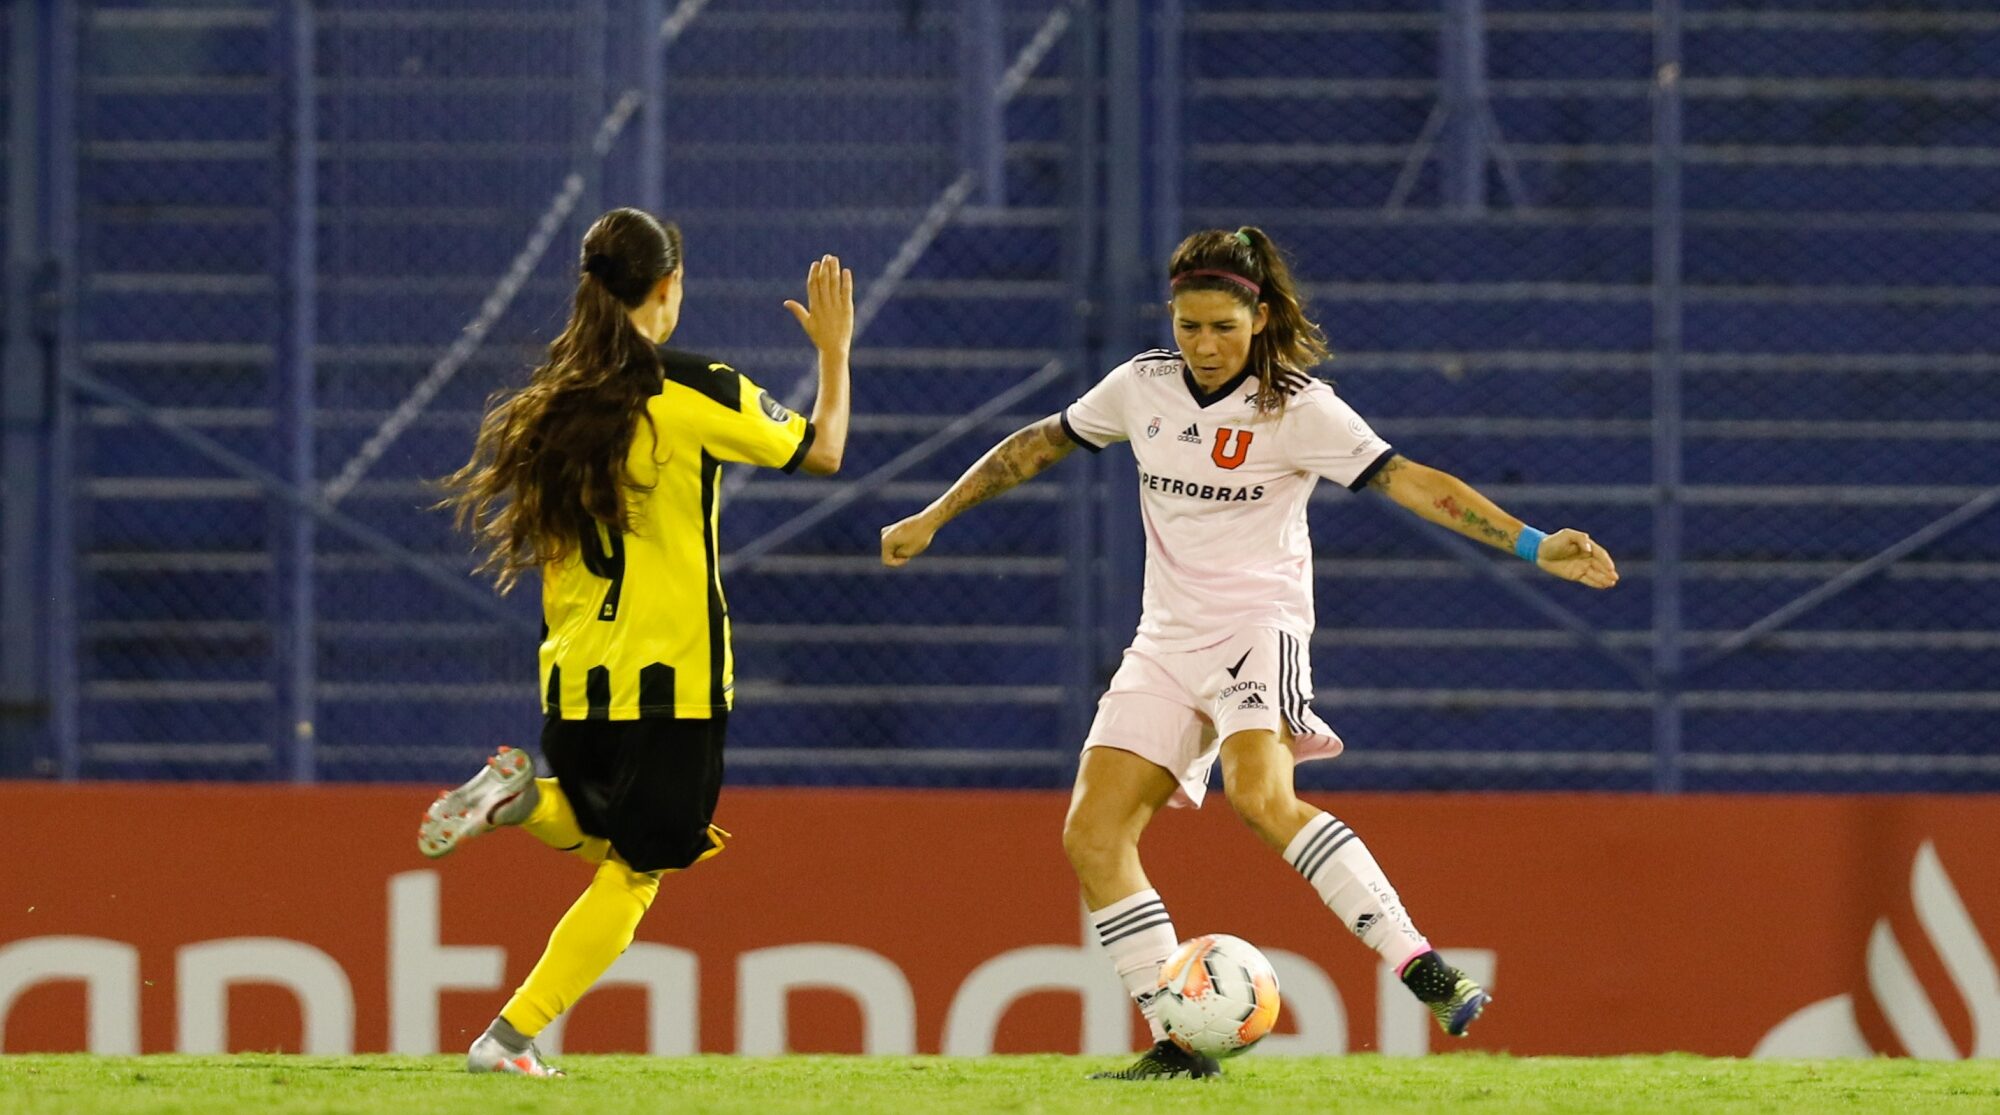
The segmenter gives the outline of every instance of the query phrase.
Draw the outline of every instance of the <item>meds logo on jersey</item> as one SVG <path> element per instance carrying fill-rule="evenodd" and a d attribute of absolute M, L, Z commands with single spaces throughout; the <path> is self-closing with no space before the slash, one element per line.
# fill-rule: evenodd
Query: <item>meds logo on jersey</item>
<path fill-rule="evenodd" d="M 1147 438 L 1152 438 L 1158 434 L 1162 425 L 1162 418 L 1159 416 L 1154 416 L 1145 431 Z"/>
<path fill-rule="evenodd" d="M 764 413 L 774 422 L 785 423 L 791 419 L 792 414 L 784 405 L 780 403 L 767 391 L 760 391 L 759 404 Z"/>
<path fill-rule="evenodd" d="M 1218 427 L 1216 440 L 1212 448 L 1212 460 L 1219 467 L 1226 470 L 1234 470 L 1243 464 L 1254 435 L 1252 431 Z M 1232 437 L 1235 445 L 1232 450 Z"/>

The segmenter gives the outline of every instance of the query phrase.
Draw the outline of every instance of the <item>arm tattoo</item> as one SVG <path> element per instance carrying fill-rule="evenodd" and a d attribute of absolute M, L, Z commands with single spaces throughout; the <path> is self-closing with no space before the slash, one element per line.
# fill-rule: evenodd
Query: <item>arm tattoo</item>
<path fill-rule="evenodd" d="M 1392 457 L 1386 462 L 1382 466 L 1368 482 L 1368 486 L 1375 489 L 1386 493 L 1393 482 L 1394 474 L 1401 470 L 1405 464 L 1405 460 L 1400 455 Z"/>
<path fill-rule="evenodd" d="M 1446 495 L 1434 501 L 1434 505 L 1455 523 L 1459 524 L 1462 532 L 1471 535 L 1475 535 L 1493 544 L 1504 548 L 1512 545 L 1513 539 L 1509 534 L 1476 511 L 1462 508 L 1453 496 Z"/>
<path fill-rule="evenodd" d="M 1453 477 L 1430 470 L 1405 470 L 1406 460 L 1398 455 L 1386 462 L 1369 481 L 1369 486 L 1393 499 L 1409 510 L 1448 526 L 1462 534 L 1502 549 L 1513 548 L 1514 536 L 1498 525 L 1483 511 L 1466 506 L 1462 496 L 1469 495 L 1483 503 L 1483 497 Z M 1400 483 L 1404 489 L 1399 493 L 1391 493 Z"/>
<path fill-rule="evenodd" d="M 1075 446 L 1056 423 L 1046 420 L 1016 432 L 990 450 L 957 481 L 938 501 L 938 509 L 947 520 L 1033 477 L 1067 455 Z"/>

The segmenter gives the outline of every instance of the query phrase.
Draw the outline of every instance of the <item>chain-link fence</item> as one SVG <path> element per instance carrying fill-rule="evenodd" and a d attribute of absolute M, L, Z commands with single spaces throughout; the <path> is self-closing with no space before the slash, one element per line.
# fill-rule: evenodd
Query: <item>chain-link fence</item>
<path fill-rule="evenodd" d="M 874 561 L 876 529 L 924 504 L 999 435 L 1053 410 L 1113 362 L 1167 338 L 1158 303 L 1163 255 L 1187 229 L 1257 223 L 1289 250 L 1339 356 L 1329 371 L 1349 400 L 1411 457 L 1458 473 L 1534 524 L 1587 528 L 1618 556 L 1625 583 L 1596 595 L 1462 546 L 1374 500 L 1326 490 L 1316 502 L 1319 706 L 1352 747 L 1301 776 L 1313 787 L 1681 789 L 1992 788 L 2000 779 L 1994 734 L 2000 410 L 1988 245 L 2000 188 L 2000 18 L 1968 3 L 1850 12 L 1628 2 L 1240 3 L 875 0 L 75 3 L 36 27 L 40 188 L 30 250 L 11 251 L 9 284 L 60 308 L 45 347 L 8 346 L 10 391 L 56 352 L 64 385 L 44 426 L 50 498 L 31 530 L 7 501 L 8 554 L 47 552 L 31 623 L 10 562 L 7 625 L 12 709 L 47 730 L 8 744 L 8 768 L 52 776 L 446 779 L 496 742 L 526 742 L 536 729 L 533 586 L 502 602 L 472 580 L 428 483 L 463 460 L 485 396 L 522 377 L 565 314 L 582 226 L 608 205 L 641 204 L 682 224 L 690 292 L 676 344 L 728 360 L 795 404 L 810 390 L 811 353 L 781 304 L 824 250 L 855 266 L 860 298 L 853 441 L 840 479 L 730 475 L 722 521 L 739 682 L 730 761 L 737 781 L 1058 786 L 1129 625 L 1138 576 L 1134 499 L 1121 451 L 1063 467 L 956 524 L 927 559 L 890 575 Z"/>
<path fill-rule="evenodd" d="M 1316 534 L 1341 540 L 1320 559 L 1322 704 L 1359 738 L 1350 770 L 1317 772 L 1331 784 L 1415 786 L 1842 788 L 1990 786 L 1996 769 L 1992 519 L 1967 508 L 1966 524 L 1881 570 L 1857 566 L 1970 501 L 1992 495 L 1995 473 L 1989 228 L 2000 175 L 2000 70 L 1984 52 L 2000 25 L 1990 13 L 1952 5 L 1899 5 L 1894 13 L 1743 9 L 1725 4 L 1447 4 L 1423 13 L 1401 5 L 1203 5 L 1188 17 L 1186 226 L 1225 224 L 1254 215 L 1294 250 L 1341 356 L 1334 369 L 1350 399 L 1411 456 L 1457 471 L 1533 523 L 1588 528 L 1620 556 L 1625 583 L 1608 595 L 1535 584 L 1596 634 L 1572 635 L 1435 546 L 1436 537 L 1336 497 L 1315 510 Z"/>

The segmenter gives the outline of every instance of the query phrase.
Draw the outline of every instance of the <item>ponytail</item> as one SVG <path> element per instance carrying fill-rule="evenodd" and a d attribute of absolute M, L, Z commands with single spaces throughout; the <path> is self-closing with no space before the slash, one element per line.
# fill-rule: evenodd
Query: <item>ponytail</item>
<path fill-rule="evenodd" d="M 632 322 L 629 311 L 642 305 L 661 279 L 682 265 L 680 231 L 632 208 L 607 212 L 587 232 L 569 320 L 524 388 L 492 396 L 469 462 L 442 482 L 449 495 L 439 506 L 453 509 L 456 527 L 470 532 L 484 557 L 476 572 L 492 572 L 502 593 L 511 588 L 523 570 L 564 559 L 600 524 L 621 534 L 630 526 L 625 494 L 636 488 L 627 462 L 638 417 L 647 417 L 646 401 L 659 391 L 662 374 L 657 351 Z"/>
<path fill-rule="evenodd" d="M 1176 248 L 1168 267 L 1170 290 L 1217 290 L 1228 294 L 1253 311 L 1260 302 L 1268 307 L 1269 315 L 1265 328 L 1252 339 L 1247 367 L 1256 375 L 1261 387 L 1260 400 L 1266 410 L 1281 411 L 1287 399 L 1311 380 L 1311 370 L 1331 357 L 1327 341 L 1319 326 L 1307 317 L 1304 303 L 1283 252 L 1261 229 L 1249 225 L 1232 232 L 1216 229 L 1193 233 Z"/>

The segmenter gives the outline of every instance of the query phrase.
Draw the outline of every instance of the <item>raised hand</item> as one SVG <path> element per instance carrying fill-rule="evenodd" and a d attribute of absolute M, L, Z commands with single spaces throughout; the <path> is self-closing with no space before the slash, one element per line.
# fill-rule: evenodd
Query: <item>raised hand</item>
<path fill-rule="evenodd" d="M 1539 546 L 1536 564 L 1543 570 L 1555 576 L 1599 589 L 1609 588 L 1618 583 L 1619 575 L 1611 555 L 1584 533 L 1573 529 L 1564 529 L 1548 535 Z"/>
<path fill-rule="evenodd" d="M 807 302 L 804 306 L 792 299 L 783 304 L 791 312 L 816 348 L 823 352 L 846 352 L 851 344 L 854 326 L 853 277 L 851 270 L 842 268 L 838 257 L 828 254 L 812 264 L 807 277 Z"/>

